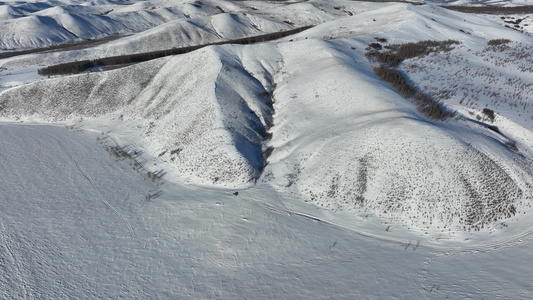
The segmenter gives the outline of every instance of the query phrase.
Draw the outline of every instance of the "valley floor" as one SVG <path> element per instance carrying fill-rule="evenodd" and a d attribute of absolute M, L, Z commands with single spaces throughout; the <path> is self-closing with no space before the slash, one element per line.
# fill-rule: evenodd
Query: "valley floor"
<path fill-rule="evenodd" d="M 309 208 L 302 213 L 301 201 L 283 197 L 264 184 L 244 191 L 235 196 L 228 190 L 197 189 L 166 183 L 157 186 L 137 173 L 124 161 L 118 162 L 103 149 L 93 135 L 52 126 L 3 123 L 0 127 L 1 152 L 0 199 L 0 299 L 66 299 L 123 298 L 134 299 L 183 298 L 310 299 L 411 299 L 415 298 L 442 299 L 516 299 L 530 297 L 533 272 L 528 263 L 533 259 L 533 234 L 525 235 L 520 239 L 497 247 L 483 246 L 449 250 L 433 247 L 424 241 L 397 242 L 382 238 L 376 229 L 372 237 L 339 225 L 345 222 L 337 215 Z M 153 195 L 148 202 L 145 197 L 149 192 Z"/>

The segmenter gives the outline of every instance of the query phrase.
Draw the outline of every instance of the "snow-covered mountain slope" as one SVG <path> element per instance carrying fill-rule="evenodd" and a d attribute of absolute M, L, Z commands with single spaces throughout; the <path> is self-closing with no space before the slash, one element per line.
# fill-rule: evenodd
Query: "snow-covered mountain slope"
<path fill-rule="evenodd" d="M 114 42 L 90 51 L 85 51 L 90 55 L 113 56 L 136 53 L 140 53 L 175 48 L 211 43 L 219 41 L 236 39 L 268 33 L 290 30 L 293 26 L 275 19 L 271 19 L 244 13 L 227 13 L 206 17 L 175 21 L 166 23 L 136 35 L 124 38 Z"/>
<path fill-rule="evenodd" d="M 348 1 L 341 1 L 333 3 L 326 1 L 317 1 L 304 3 L 282 2 L 268 2 L 264 3 L 227 1 L 176 1 L 145 1 L 128 4 L 104 1 L 97 5 L 84 2 L 59 5 L 40 5 L 28 7 L 28 3 L 8 2 L 2 6 L 0 24 L 0 50 L 6 50 L 36 48 L 129 33 L 146 32 L 133 38 L 121 40 L 118 44 L 119 49 L 113 50 L 113 46 L 108 46 L 108 51 L 114 51 L 115 55 L 141 51 L 149 51 L 166 49 L 192 44 L 205 43 L 219 40 L 239 38 L 259 32 L 266 33 L 280 31 L 295 26 L 315 25 L 342 16 L 348 16 L 372 7 L 383 6 L 384 4 L 361 4 Z"/>
<path fill-rule="evenodd" d="M 503 133 L 495 133 L 482 124 L 471 121 L 430 122 L 403 105 L 402 97 L 380 86 L 363 57 L 365 44 L 349 41 L 326 43 L 304 38 L 321 36 L 325 24 L 298 35 L 294 40 L 302 40 L 304 49 L 313 49 L 304 58 L 290 55 L 298 51 L 299 44 L 292 43 L 284 44 L 286 76 L 276 79 L 277 87 L 274 94 L 276 114 L 271 145 L 275 149 L 264 172 L 265 181 L 274 180 L 278 186 L 305 196 L 306 200 L 331 209 L 369 211 L 423 232 L 439 232 L 444 237 L 458 228 L 470 230 L 486 226 L 496 226 L 495 219 L 504 219 L 531 211 L 531 133 L 527 130 L 508 127 L 506 120 L 501 123 Z M 402 37 L 411 40 L 423 40 L 438 36 L 461 40 L 461 54 L 466 60 L 473 55 L 468 52 L 485 47 L 490 39 L 503 36 L 530 43 L 529 38 L 505 29 L 483 30 L 490 22 L 474 17 L 471 23 L 455 22 L 462 15 L 435 8 L 431 14 L 424 8 L 398 5 L 363 14 L 356 18 L 337 21 L 338 32 L 331 32 L 331 37 L 357 35 L 368 20 L 376 20 L 378 31 L 390 28 L 393 21 L 395 25 L 389 32 L 381 32 L 378 37 L 398 43 Z M 438 95 L 438 88 L 449 89 L 464 84 L 474 91 L 485 91 L 482 78 L 475 86 L 467 81 L 458 83 L 453 67 L 470 68 L 470 64 L 458 64 L 442 72 L 443 65 L 429 63 L 430 56 L 422 59 L 419 70 L 438 79 L 429 78 L 419 81 L 431 87 L 421 89 Z M 521 81 L 513 80 L 515 86 L 533 83 L 530 72 L 516 68 L 512 74 L 521 77 Z M 521 60 L 516 56 L 509 56 L 515 64 L 527 66 L 527 55 Z M 528 103 L 532 97 L 531 90 L 521 89 L 519 93 Z M 520 153 L 515 153 L 511 146 L 518 142 Z M 506 88 L 504 84 L 493 86 L 501 91 Z M 468 120 L 471 116 L 458 114 L 459 118 Z M 426 28 L 422 32 L 409 30 L 413 28 Z M 466 73 L 465 78 L 479 79 Z M 442 86 L 444 78 L 451 83 Z M 520 104 L 516 110 L 521 111 L 525 107 Z M 531 124 L 524 120 L 522 125 Z M 478 107 L 479 115 L 483 107 Z"/>
<path fill-rule="evenodd" d="M 41 2 L 25 2 L 9 1 L 3 4 L 0 37 L 0 49 L 14 49 L 37 48 L 58 44 L 107 36 L 142 31 L 173 20 L 210 15 L 220 13 L 221 9 L 215 1 L 205 1 L 197 3 L 193 1 L 184 2 L 180 1 L 158 1 L 124 2 L 102 1 L 98 3 L 81 1 L 67 1 L 63 3 L 48 4 Z"/>
<path fill-rule="evenodd" d="M 191 176 L 202 183 L 233 187 L 250 185 L 258 178 L 263 165 L 262 146 L 267 127 L 271 124 L 271 107 L 268 83 L 265 79 L 275 66 L 259 62 L 258 51 L 265 52 L 265 59 L 275 64 L 275 50 L 268 47 L 256 48 L 235 48 L 228 47 L 212 47 L 185 55 L 162 59 L 110 72 L 88 74 L 40 82 L 9 91 L 2 95 L 2 113 L 6 116 L 28 117 L 56 121 L 72 121 L 78 118 L 101 117 L 118 110 L 122 111 L 125 118 L 143 117 L 146 121 L 145 132 L 151 153 L 167 158 L 175 164 L 177 174 L 186 178 Z M 258 80 L 250 72 L 257 72 Z"/>
<path fill-rule="evenodd" d="M 508 119 L 530 130 L 533 128 L 531 104 L 533 106 L 533 97 L 531 90 L 533 83 L 531 79 L 533 71 L 531 67 L 533 61 L 529 54 L 533 49 L 530 43 L 524 43 L 504 39 L 492 41 L 501 44 L 493 46 L 486 44 L 480 50 L 464 55 L 471 50 L 461 47 L 444 55 L 434 55 L 410 60 L 404 63 L 402 68 L 416 84 L 426 90 L 430 90 L 446 99 L 446 102 L 457 107 L 463 107 L 471 118 L 480 120 L 484 117 L 481 110 L 489 108 L 495 112 L 495 120 L 488 122 L 500 126 L 506 126 L 504 119 Z M 470 62 L 468 66 L 461 62 L 466 59 Z M 439 67 L 441 72 L 436 71 Z"/>
<path fill-rule="evenodd" d="M 2 2 L 4 15 L 0 32 L 18 20 L 32 32 L 9 32 L 28 45 L 14 44 L 14 50 L 112 34 L 128 32 L 132 35 L 87 48 L 31 53 L 0 59 L 0 167 L 5 171 L 0 177 L 0 298 L 336 298 L 455 298 L 527 298 L 531 290 L 532 260 L 533 136 L 530 108 L 533 82 L 530 57 L 532 38 L 481 16 L 451 11 L 432 5 L 315 0 L 307 1 L 146 1 L 122 3 L 108 1 Z M 217 45 L 103 72 L 96 69 L 79 75 L 39 77 L 36 70 L 44 65 L 159 49 L 175 45 L 195 45 L 303 26 L 317 25 L 310 29 L 277 40 L 249 45 Z M 403 44 L 427 40 L 454 41 L 448 50 L 410 56 L 387 68 L 398 71 L 407 83 L 449 112 L 440 120 L 428 118 L 410 96 L 404 97 L 373 71 L 381 63 L 371 51 L 393 54 Z M 38 41 L 34 29 L 42 31 Z"/>
<path fill-rule="evenodd" d="M 303 59 L 288 55 L 282 55 L 288 75 L 278 81 L 274 95 L 276 113 L 272 130 L 273 137 L 269 145 L 274 148 L 264 172 L 265 181 L 273 181 L 281 188 L 304 196 L 306 200 L 326 208 L 370 212 L 413 228 L 447 233 L 461 228 L 476 229 L 523 212 L 531 210 L 531 187 L 533 183 L 531 159 L 514 152 L 505 145 L 508 140 L 479 125 L 452 120 L 444 122 L 433 122 L 413 111 L 413 107 L 393 91 L 381 85 L 368 67 L 354 59 L 347 44 L 310 41 L 301 46 L 314 50 Z M 294 53 L 295 43 L 285 45 L 282 54 Z"/>
<path fill-rule="evenodd" d="M 466 56 L 485 47 L 489 40 L 504 36 L 519 42 L 531 42 L 530 38 L 481 18 L 450 11 L 435 7 L 419 7 L 407 4 L 389 4 L 384 7 L 328 22 L 278 42 L 248 46 L 233 45 L 209 47 L 184 55 L 156 60 L 113 71 L 52 79 L 9 90 L 1 94 L 2 116 L 24 120 L 72 121 L 82 118 L 105 118 L 112 113 L 119 114 L 124 121 L 142 119 L 145 148 L 164 168 L 173 181 L 234 188 L 251 186 L 258 180 L 272 184 L 281 192 L 295 194 L 303 200 L 331 210 L 347 210 L 357 214 L 371 214 L 424 235 L 457 240 L 463 230 L 497 230 L 502 220 L 522 220 L 518 216 L 531 213 L 533 175 L 529 135 L 522 135 L 524 125 L 508 122 L 501 132 L 458 111 L 455 117 L 441 122 L 431 121 L 416 111 L 416 107 L 379 79 L 372 70 L 374 64 L 365 57 L 366 47 L 378 37 L 390 44 L 437 38 L 459 40 L 458 51 Z M 525 72 L 522 81 L 532 80 Z"/>
<path fill-rule="evenodd" d="M 0 64 L 7 68 L 16 68 L 35 65 L 44 66 L 80 60 L 91 60 L 104 57 L 163 50 L 174 48 L 218 42 L 239 38 L 289 30 L 295 27 L 310 26 L 382 7 L 392 5 L 388 3 L 364 3 L 350 1 L 294 3 L 288 2 L 216 2 L 216 6 L 222 7 L 211 14 L 207 14 L 211 9 L 202 9 L 192 6 L 199 11 L 194 14 L 186 14 L 186 17 L 168 21 L 133 35 L 123 37 L 117 40 L 107 43 L 103 46 L 97 46 L 87 49 L 21 56 L 15 57 Z M 132 5 L 139 9 L 143 7 L 139 5 Z M 39 37 L 47 37 L 43 32 Z M 14 32 L 11 36 L 17 36 Z"/>

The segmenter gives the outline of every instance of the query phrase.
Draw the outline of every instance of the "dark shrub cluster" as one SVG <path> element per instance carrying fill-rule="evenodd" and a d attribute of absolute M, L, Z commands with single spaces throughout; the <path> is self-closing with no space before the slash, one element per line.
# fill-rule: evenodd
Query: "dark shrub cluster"
<path fill-rule="evenodd" d="M 134 157 L 130 151 L 124 147 L 114 146 L 112 147 L 106 147 L 106 150 L 117 159 L 133 159 Z"/>
<path fill-rule="evenodd" d="M 403 74 L 399 71 L 396 68 L 401 61 L 405 59 L 426 55 L 432 52 L 449 51 L 453 49 L 453 45 L 460 43 L 451 39 L 446 41 L 423 41 L 415 43 L 410 43 L 386 46 L 387 51 L 381 52 L 375 47 L 369 46 L 369 50 L 366 54 L 367 58 L 374 58 L 380 63 L 379 67 L 374 68 L 375 74 L 388 83 L 400 94 L 404 97 L 410 99 L 416 104 L 419 111 L 429 118 L 435 120 L 442 120 L 453 115 L 452 113 L 446 110 L 439 101 L 434 99 L 428 95 L 416 90 L 409 82 Z"/>
<path fill-rule="evenodd" d="M 400 45 L 399 49 L 397 50 L 397 54 L 402 60 L 405 59 L 426 55 L 432 52 L 447 52 L 453 50 L 453 45 L 459 44 L 459 42 L 455 40 L 435 41 L 428 40 L 415 43 L 408 43 Z"/>
<path fill-rule="evenodd" d="M 441 6 L 447 9 L 466 13 L 487 14 L 533 14 L 533 8 L 532 4 L 527 6 L 506 7 L 496 6 Z"/>
<path fill-rule="evenodd" d="M 388 67 L 381 63 L 379 67 L 374 68 L 374 72 L 383 80 L 388 83 L 399 93 L 404 97 L 412 100 L 416 104 L 419 111 L 429 118 L 435 120 L 442 120 L 453 115 L 452 113 L 444 109 L 439 102 L 428 95 L 418 91 L 407 80 L 400 71 Z"/>
<path fill-rule="evenodd" d="M 95 66 L 95 63 L 92 61 L 81 61 L 77 62 L 73 62 L 61 64 L 40 69 L 38 69 L 38 74 L 43 76 L 56 75 L 73 74 L 77 74 L 83 71 Z"/>
<path fill-rule="evenodd" d="M 494 116 L 494 111 L 490 109 L 486 108 L 484 108 L 483 111 L 482 111 L 485 116 L 492 122 L 494 122 L 495 114 Z"/>
<path fill-rule="evenodd" d="M 510 42 L 512 42 L 508 39 L 491 39 L 493 40 L 489 40 L 487 44 L 489 45 L 487 46 L 496 46 L 508 44 Z"/>
<path fill-rule="evenodd" d="M 301 32 L 312 27 L 313 26 L 306 26 L 286 31 L 278 32 L 256 36 L 232 40 L 193 46 L 179 48 L 175 48 L 164 50 L 144 53 L 118 56 L 103 58 L 96 60 L 88 60 L 61 64 L 47 67 L 38 70 L 38 74 L 43 76 L 52 75 L 79 74 L 79 73 L 98 66 L 108 66 L 127 65 L 129 64 L 143 62 L 167 56 L 188 53 L 207 46 L 229 44 L 250 44 L 264 42 L 278 39 L 283 37 Z"/>
<path fill-rule="evenodd" d="M 409 84 L 409 83 L 401 73 L 401 72 L 395 69 L 388 67 L 381 63 L 380 66 L 375 68 L 374 69 L 375 74 L 379 76 L 383 80 L 388 83 L 405 98 L 410 98 L 416 93 L 416 89 Z"/>
<path fill-rule="evenodd" d="M 417 105 L 418 110 L 426 116 L 431 119 L 436 120 L 442 120 L 446 118 L 451 117 L 453 114 L 442 106 L 439 101 L 432 98 L 428 95 L 421 92 L 417 92 L 413 98 L 413 99 Z"/>
<path fill-rule="evenodd" d="M 392 68 L 395 67 L 400 63 L 401 59 L 396 53 L 390 52 L 377 52 L 373 55 L 377 60 L 383 64 L 385 64 Z"/>
<path fill-rule="evenodd" d="M 501 52 L 506 50 L 509 48 L 509 44 L 511 41 L 511 40 L 501 38 L 503 39 L 493 39 L 488 41 L 487 43 L 489 50 L 493 51 L 497 51 Z"/>
<path fill-rule="evenodd" d="M 501 132 L 498 127 L 493 125 L 489 125 L 487 128 L 495 132 L 500 133 L 501 133 Z"/>
<path fill-rule="evenodd" d="M 452 50 L 454 44 L 459 44 L 459 42 L 454 40 L 438 41 L 432 41 L 428 40 L 426 41 L 422 41 L 415 43 L 409 43 L 398 45 L 398 44 L 386 46 L 389 51 L 383 52 L 374 51 L 367 53 L 367 57 L 375 57 L 378 62 L 386 64 L 390 67 L 395 67 L 403 60 L 415 57 L 426 55 L 433 52 L 450 51 Z M 381 50 L 372 47 L 370 47 L 376 50 Z"/>
<path fill-rule="evenodd" d="M 383 47 L 382 46 L 380 43 L 370 43 L 367 49 L 368 50 L 372 49 L 377 50 L 382 50 Z"/>

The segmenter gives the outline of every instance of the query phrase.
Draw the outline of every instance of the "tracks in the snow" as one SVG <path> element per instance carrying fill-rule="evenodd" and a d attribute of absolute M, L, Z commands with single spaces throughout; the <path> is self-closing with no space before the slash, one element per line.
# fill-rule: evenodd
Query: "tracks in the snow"
<path fill-rule="evenodd" d="M 280 207 L 247 197 L 240 197 L 238 198 L 262 207 L 279 214 L 284 214 L 304 218 L 311 221 L 316 222 L 345 231 L 349 233 L 371 238 L 404 246 L 406 250 L 411 245 L 415 251 L 419 247 L 435 250 L 439 253 L 443 255 L 492 251 L 499 250 L 517 245 L 528 239 L 533 240 L 533 228 L 529 228 L 523 227 L 508 236 L 501 238 L 495 238 L 488 242 L 472 245 L 458 246 L 452 246 L 430 243 L 425 243 L 421 244 L 420 239 L 415 247 L 409 240 L 387 236 L 375 234 L 349 227 L 306 213 L 297 211 L 287 208 Z"/>
<path fill-rule="evenodd" d="M 28 299 L 30 295 L 27 287 L 22 263 L 22 259 L 14 247 L 15 242 L 11 236 L 2 219 L 0 219 L 0 249 L 4 248 L 6 253 L 8 257 L 12 262 L 15 268 L 14 272 L 16 277 L 20 282 L 23 296 L 24 299 Z"/>
<path fill-rule="evenodd" d="M 95 191 L 97 195 L 98 200 L 102 203 L 114 214 L 121 219 L 126 226 L 129 233 L 132 239 L 138 243 L 138 239 L 133 228 L 126 218 L 114 207 L 107 201 L 97 186 L 92 178 L 80 165 L 77 160 L 75 160 L 64 145 L 60 139 L 49 133 L 36 129 L 31 129 L 39 132 L 50 137 L 51 138 L 56 141 L 68 158 L 74 165 L 79 172 L 85 177 Z M 130 195 L 128 192 L 125 202 L 129 199 Z"/>

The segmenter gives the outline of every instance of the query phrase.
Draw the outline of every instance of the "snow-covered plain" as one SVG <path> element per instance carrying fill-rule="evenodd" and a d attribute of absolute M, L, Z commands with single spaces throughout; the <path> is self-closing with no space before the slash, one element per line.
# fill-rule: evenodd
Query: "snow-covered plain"
<path fill-rule="evenodd" d="M 0 297 L 6 299 L 38 299 L 109 298 L 150 299 L 201 298 L 293 299 L 354 298 L 377 299 L 448 298 L 452 299 L 475 298 L 528 298 L 531 292 L 531 277 L 532 241 L 530 236 L 498 246 L 490 245 L 475 248 L 435 249 L 421 240 L 393 241 L 365 235 L 337 224 L 343 219 L 326 211 L 308 207 L 300 210 L 295 199 L 287 198 L 264 185 L 242 191 L 235 197 L 230 191 L 164 183 L 158 186 L 141 176 L 124 160 L 118 160 L 103 151 L 96 134 L 50 126 L 4 123 L 0 128 L 2 147 L 0 164 L 4 172 L 0 179 L 0 262 Z M 144 199 L 149 192 L 154 195 L 149 203 Z"/>
<path fill-rule="evenodd" d="M 5 174 L 0 175 L 0 281 L 3 298 L 357 298 L 502 298 L 529 298 L 532 292 L 533 215 L 533 139 L 530 106 L 532 102 L 531 37 L 504 27 L 483 16 L 458 13 L 431 5 L 342 1 L 272 2 L 253 1 L 137 2 L 126 5 L 102 1 L 98 4 L 5 2 L 0 7 L 11 16 L 3 18 L 27 24 L 51 15 L 56 21 L 70 14 L 105 15 L 108 22 L 137 23 L 126 32 L 132 35 L 92 48 L 21 55 L 0 60 L 0 163 Z M 458 40 L 452 51 L 404 60 L 398 67 L 417 88 L 441 101 L 455 116 L 441 121 L 430 120 L 372 72 L 377 63 L 365 57 L 369 44 L 378 42 L 383 46 L 421 40 Z M 37 68 L 47 64 L 169 48 L 175 45 L 196 45 L 304 26 L 317 25 L 309 30 L 275 41 L 250 45 L 219 45 L 104 72 L 46 78 L 35 75 Z M 15 44 L 5 34 L 0 41 L 16 50 L 73 41 L 77 38 L 32 40 L 30 29 L 28 44 Z M 92 38 L 127 33 L 107 24 L 101 35 L 90 31 L 91 27 L 79 25 Z M 502 46 L 490 47 L 489 40 L 510 39 Z M 15 16 L 23 8 L 34 18 Z M 482 111 L 486 107 L 494 111 L 494 120 Z M 137 16 L 151 22 L 134 21 Z"/>

